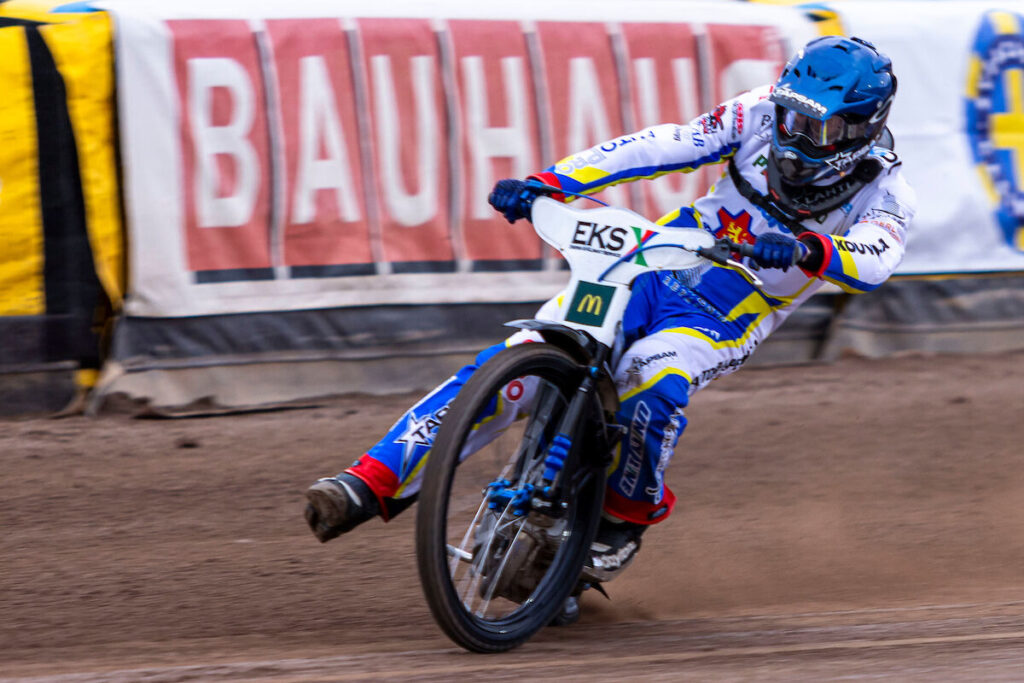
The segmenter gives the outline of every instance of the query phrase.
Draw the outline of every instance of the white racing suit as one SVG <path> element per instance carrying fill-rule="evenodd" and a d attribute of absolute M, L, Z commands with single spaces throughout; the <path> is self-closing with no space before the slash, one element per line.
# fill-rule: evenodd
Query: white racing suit
<path fill-rule="evenodd" d="M 676 501 L 662 478 L 686 423 L 683 411 L 691 395 L 712 380 L 737 370 L 764 339 L 827 281 L 852 294 L 873 290 L 888 278 L 903 258 L 907 226 L 914 213 L 914 194 L 900 175 L 900 162 L 894 152 L 876 146 L 869 154 L 881 163 L 881 172 L 846 204 L 801 225 L 823 237 L 824 261 L 815 273 L 797 267 L 757 271 L 764 284 L 758 288 L 734 270 L 716 265 L 705 273 L 696 287 L 687 287 L 670 272 L 648 273 L 637 279 L 624 321 L 624 351 L 615 364 L 615 380 L 621 397 L 618 421 L 630 431 L 618 448 L 606 491 L 605 510 L 614 516 L 645 525 L 664 520 Z M 761 194 L 767 193 L 766 167 L 774 121 L 774 104 L 768 100 L 770 85 L 737 96 L 687 125 L 662 124 L 602 144 L 566 158 L 534 177 L 565 190 L 589 194 L 614 184 L 731 160 L 741 174 Z M 450 401 L 475 368 L 509 344 L 534 338 L 524 331 L 487 350 L 404 414 L 382 440 L 347 471 L 366 481 L 381 500 L 385 518 L 397 499 L 406 499 L 419 490 L 421 469 Z M 657 222 L 670 226 L 699 226 L 740 243 L 753 243 L 758 236 L 774 232 L 791 235 L 790 230 L 741 196 L 726 172 L 707 194 L 688 207 L 670 213 Z M 489 421 L 487 428 L 500 430 L 512 417 Z M 538 317 L 557 302 L 557 297 L 540 310 Z"/>

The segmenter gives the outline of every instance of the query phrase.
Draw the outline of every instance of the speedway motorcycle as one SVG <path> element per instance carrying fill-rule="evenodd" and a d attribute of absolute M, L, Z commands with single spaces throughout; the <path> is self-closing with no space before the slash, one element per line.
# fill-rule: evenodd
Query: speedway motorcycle
<path fill-rule="evenodd" d="M 451 403 L 426 464 L 418 506 L 416 552 L 422 587 L 435 621 L 454 642 L 473 652 L 498 652 L 516 647 L 557 618 L 567 598 L 591 586 L 601 590 L 602 571 L 587 565 L 588 553 L 600 521 L 607 469 L 626 429 L 614 421 L 619 399 L 612 379 L 616 342 L 634 278 L 651 270 L 671 270 L 694 285 L 711 261 L 739 270 L 758 285 L 756 276 L 732 257 L 750 254 L 751 246 L 718 239 L 702 228 L 664 228 L 627 209 L 610 207 L 579 209 L 542 195 L 532 203 L 532 223 L 539 236 L 564 256 L 572 275 L 551 318 L 512 321 L 507 326 L 533 332 L 536 342 L 511 345 L 480 366 Z"/>

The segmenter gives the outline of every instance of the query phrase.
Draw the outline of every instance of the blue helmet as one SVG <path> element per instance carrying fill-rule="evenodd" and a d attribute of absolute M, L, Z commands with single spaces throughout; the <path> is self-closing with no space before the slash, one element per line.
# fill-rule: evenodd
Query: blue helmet
<path fill-rule="evenodd" d="M 770 154 L 769 188 L 777 199 L 798 192 L 801 187 L 836 175 L 843 176 L 856 167 L 885 129 L 885 124 L 896 90 L 896 81 L 889 58 L 863 39 L 829 36 L 813 40 L 791 59 L 784 69 L 769 98 L 776 106 L 776 118 Z"/>

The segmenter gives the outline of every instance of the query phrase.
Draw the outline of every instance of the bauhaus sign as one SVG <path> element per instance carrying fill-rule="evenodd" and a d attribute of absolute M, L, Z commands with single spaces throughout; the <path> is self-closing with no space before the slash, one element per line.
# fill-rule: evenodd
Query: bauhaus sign
<path fill-rule="evenodd" d="M 461 11 L 452 17 L 312 17 L 313 6 L 297 0 L 294 7 L 266 18 L 253 17 L 246 4 L 202 20 L 172 9 L 133 14 L 127 3 L 119 13 L 119 81 L 129 227 L 133 252 L 132 315 L 183 316 L 299 308 L 430 302 L 440 293 L 449 301 L 508 300 L 508 273 L 531 273 L 526 286 L 545 284 L 540 300 L 557 292 L 558 257 L 527 226 L 507 226 L 486 202 L 495 180 L 538 172 L 565 156 L 651 124 L 673 119 L 683 121 L 741 90 L 773 79 L 784 59 L 781 29 L 770 24 L 659 22 L 634 23 L 611 2 L 605 10 L 621 13 L 622 22 L 483 19 Z M 707 186 L 704 181 L 654 181 L 658 190 L 613 188 L 604 195 L 613 203 L 656 217 L 690 202 Z M 649 50 L 656 35 L 671 51 Z"/>

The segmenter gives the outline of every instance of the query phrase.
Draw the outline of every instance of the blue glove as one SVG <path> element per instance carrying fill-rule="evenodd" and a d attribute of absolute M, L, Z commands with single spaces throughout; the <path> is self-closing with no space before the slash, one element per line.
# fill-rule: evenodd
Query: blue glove
<path fill-rule="evenodd" d="M 807 253 L 807 248 L 795 239 L 788 236 L 776 233 L 768 233 L 757 238 L 752 251 L 751 257 L 753 261 L 763 268 L 778 268 L 786 271 L 791 266 L 799 262 Z"/>
<path fill-rule="evenodd" d="M 530 219 L 532 203 L 540 193 L 537 189 L 525 181 L 514 179 L 502 179 L 497 182 L 487 200 L 495 210 L 502 213 L 509 223 L 513 223 L 520 218 Z"/>

